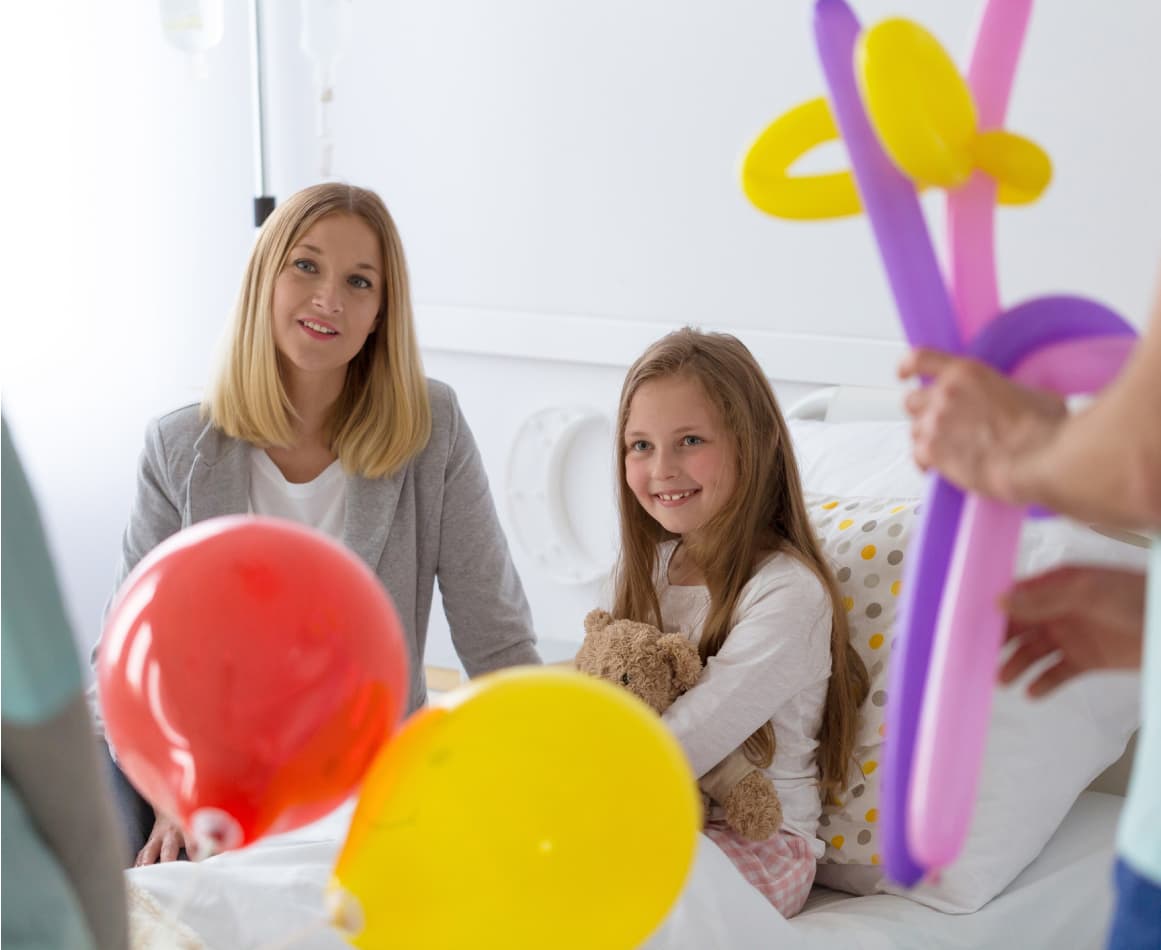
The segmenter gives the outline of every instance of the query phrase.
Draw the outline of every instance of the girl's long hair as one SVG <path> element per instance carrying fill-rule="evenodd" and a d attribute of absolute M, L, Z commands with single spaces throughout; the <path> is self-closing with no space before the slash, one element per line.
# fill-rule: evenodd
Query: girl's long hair
<path fill-rule="evenodd" d="M 659 542 L 676 538 L 643 510 L 624 478 L 626 453 L 625 432 L 632 400 L 642 383 L 680 375 L 698 383 L 732 439 L 737 474 L 734 494 L 698 532 L 697 542 L 685 542 L 686 553 L 701 570 L 710 594 L 710 606 L 698 647 L 704 661 L 717 653 L 729 634 L 739 596 L 763 558 L 777 551 L 800 559 L 817 576 L 831 599 L 833 619 L 830 640 L 832 664 L 819 740 L 820 787 L 826 799 L 837 795 L 845 785 L 855 740 L 857 711 L 870 689 L 866 667 L 850 643 L 846 614 L 833 573 L 819 546 L 807 514 L 789 432 L 770 385 L 753 355 L 737 338 L 726 334 L 706 333 L 686 327 L 653 343 L 630 369 L 622 389 L 617 420 L 617 452 L 621 546 L 615 585 L 614 616 L 663 625 L 655 581 Z M 744 748 L 750 761 L 765 768 L 772 762 L 776 740 L 769 722 L 747 739 Z"/>

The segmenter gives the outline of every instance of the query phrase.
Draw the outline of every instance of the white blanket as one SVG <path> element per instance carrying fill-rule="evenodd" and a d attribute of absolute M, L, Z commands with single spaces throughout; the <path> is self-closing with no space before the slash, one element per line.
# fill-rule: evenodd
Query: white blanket
<path fill-rule="evenodd" d="M 1113 833 L 1121 798 L 1086 792 L 1040 857 L 1001 895 L 976 914 L 954 916 L 937 912 L 905 898 L 887 895 L 855 898 L 816 888 L 802 915 L 786 922 L 741 876 L 718 848 L 702 836 L 688 885 L 673 911 L 646 946 L 650 950 L 767 950 L 807 950 L 840 946 L 847 950 L 938 950 L 1024 948 L 1100 948 L 1111 908 L 1110 875 Z M 326 925 L 322 895 L 353 807 L 347 804 L 315 825 L 195 864 L 182 862 L 128 871 L 135 950 L 340 950 L 348 946 Z"/>

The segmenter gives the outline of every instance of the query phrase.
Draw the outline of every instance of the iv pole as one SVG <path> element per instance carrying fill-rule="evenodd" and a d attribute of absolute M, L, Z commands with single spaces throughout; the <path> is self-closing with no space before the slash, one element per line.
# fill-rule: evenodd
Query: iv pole
<path fill-rule="evenodd" d="M 262 28 L 260 7 L 262 0 L 250 0 L 251 66 L 251 94 L 253 113 L 253 133 L 256 188 L 256 195 L 253 200 L 254 226 L 259 228 L 275 208 L 275 198 L 267 193 L 268 180 L 265 138 L 265 105 L 264 101 Z"/>

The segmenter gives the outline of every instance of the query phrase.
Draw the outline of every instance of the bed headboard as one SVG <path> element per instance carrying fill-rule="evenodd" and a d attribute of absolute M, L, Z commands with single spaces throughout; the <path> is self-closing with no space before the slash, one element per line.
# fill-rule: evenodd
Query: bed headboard
<path fill-rule="evenodd" d="M 787 419 L 839 422 L 900 420 L 904 418 L 902 403 L 905 390 L 901 387 L 832 386 L 819 389 L 794 403 L 786 412 Z"/>

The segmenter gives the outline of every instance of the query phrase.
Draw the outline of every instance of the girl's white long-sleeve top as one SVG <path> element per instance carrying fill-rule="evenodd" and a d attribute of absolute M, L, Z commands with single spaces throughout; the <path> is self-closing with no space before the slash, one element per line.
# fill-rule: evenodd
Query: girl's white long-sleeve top
<path fill-rule="evenodd" d="M 741 592 L 730 633 L 718 653 L 709 659 L 699 683 L 675 701 L 662 717 L 683 747 L 696 775 L 704 775 L 764 723 L 771 722 L 776 736 L 776 755 L 765 773 L 774 782 L 784 813 L 783 829 L 809 840 L 817 858 L 822 856 L 825 845 L 817 836 L 821 805 L 816 754 L 831 665 L 832 604 L 824 585 L 806 565 L 792 555 L 774 554 L 764 561 Z M 677 542 L 666 542 L 660 549 L 657 581 L 664 631 L 680 633 L 697 643 L 711 602 L 707 587 L 671 585 L 668 581 L 669 563 Z"/>

